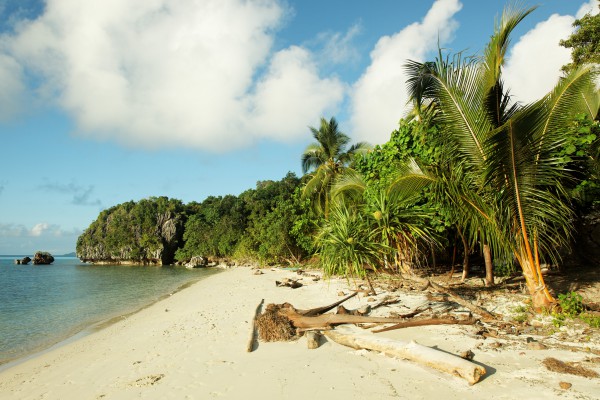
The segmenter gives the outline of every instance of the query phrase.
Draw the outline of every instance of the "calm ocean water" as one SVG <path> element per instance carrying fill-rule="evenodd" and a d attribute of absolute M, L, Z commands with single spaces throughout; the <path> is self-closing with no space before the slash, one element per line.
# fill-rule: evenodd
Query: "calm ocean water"
<path fill-rule="evenodd" d="M 0 364 L 49 347 L 110 318 L 136 311 L 187 284 L 201 279 L 218 271 L 201 269 L 187 269 L 183 267 L 115 266 L 107 265 L 97 266 L 83 263 L 77 258 L 57 258 L 52 265 L 14 265 L 14 259 L 23 256 L 0 256 Z"/>

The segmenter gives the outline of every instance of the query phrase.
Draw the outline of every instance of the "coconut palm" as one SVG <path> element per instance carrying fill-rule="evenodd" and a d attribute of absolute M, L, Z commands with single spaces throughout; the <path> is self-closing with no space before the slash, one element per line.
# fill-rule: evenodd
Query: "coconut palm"
<path fill-rule="evenodd" d="M 468 222 L 471 238 L 476 233 L 483 236 L 483 243 L 490 244 L 497 254 L 512 253 L 522 268 L 535 308 L 548 307 L 554 300 L 544 283 L 540 266 L 544 258 L 557 259 L 556 248 L 567 243 L 571 226 L 572 214 L 563 184 L 567 176 L 555 154 L 564 142 L 564 129 L 576 113 L 586 113 L 593 118 L 598 110 L 598 92 L 594 85 L 594 71 L 588 67 L 581 67 L 562 79 L 551 92 L 538 101 L 524 106 L 512 102 L 502 80 L 502 71 L 511 31 L 535 8 L 523 9 L 506 8 L 482 58 L 469 58 L 459 54 L 451 58 L 443 57 L 441 52 L 434 63 L 409 62 L 407 66 L 410 76 L 409 89 L 418 106 L 429 105 L 435 109 L 436 122 L 443 126 L 440 134 L 447 147 L 451 170 L 459 172 L 460 184 L 448 182 L 447 193 Z"/>
<path fill-rule="evenodd" d="M 354 155 L 368 150 L 370 146 L 364 142 L 360 142 L 347 148 L 350 138 L 338 129 L 337 122 L 333 116 L 329 121 L 321 117 L 320 128 L 309 127 L 316 142 L 307 146 L 301 158 L 303 174 L 313 170 L 311 176 L 303 190 L 303 195 L 311 198 L 316 209 L 323 213 L 327 216 L 329 210 L 330 190 L 335 179 L 351 162 Z"/>

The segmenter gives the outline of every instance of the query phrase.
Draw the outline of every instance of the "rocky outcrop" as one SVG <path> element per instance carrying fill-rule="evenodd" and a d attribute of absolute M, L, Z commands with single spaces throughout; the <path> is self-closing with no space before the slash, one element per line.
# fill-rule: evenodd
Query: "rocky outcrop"
<path fill-rule="evenodd" d="M 76 253 L 82 261 L 100 264 L 131 264 L 168 265 L 173 264 L 176 250 L 182 245 L 185 220 L 182 203 L 177 200 L 170 200 L 165 197 L 143 199 L 139 203 L 131 202 L 124 203 L 101 212 L 99 216 L 78 239 Z"/>
<path fill-rule="evenodd" d="M 193 256 L 190 261 L 189 261 L 184 265 L 188 268 L 200 268 L 207 267 L 208 265 L 208 259 L 204 257 L 198 256 Z"/>
<path fill-rule="evenodd" d="M 53 263 L 54 262 L 54 258 L 50 253 L 46 252 L 36 252 L 33 259 L 33 264 L 36 265 L 48 265 Z"/>
<path fill-rule="evenodd" d="M 30 261 L 31 263 L 31 258 L 27 256 L 21 259 L 16 259 L 14 260 L 15 264 L 20 265 L 28 265 Z"/>

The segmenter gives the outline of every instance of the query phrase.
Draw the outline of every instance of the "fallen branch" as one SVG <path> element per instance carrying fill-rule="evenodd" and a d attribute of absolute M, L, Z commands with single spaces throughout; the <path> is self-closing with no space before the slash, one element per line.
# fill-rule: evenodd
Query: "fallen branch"
<path fill-rule="evenodd" d="M 325 336 L 339 344 L 347 346 L 356 349 L 364 349 L 376 351 L 384 353 L 385 355 L 409 360 L 465 379 L 471 385 L 478 382 L 486 372 L 485 368 L 472 362 L 451 354 L 412 342 L 407 342 L 378 337 L 373 335 L 359 334 L 345 330 L 337 329 L 324 332 Z"/>
<path fill-rule="evenodd" d="M 324 313 L 331 310 L 336 307 L 358 294 L 358 292 L 355 292 L 338 301 L 329 305 L 315 308 L 307 310 L 296 310 L 297 313 L 308 317 L 312 316 L 316 316 Z"/>
<path fill-rule="evenodd" d="M 415 320 L 407 321 L 396 324 L 392 326 L 372 331 L 373 333 L 377 333 L 410 327 L 424 326 L 437 325 L 471 325 L 475 323 L 476 319 L 471 318 L 462 320 L 450 317 L 452 318 L 438 318 Z"/>
<path fill-rule="evenodd" d="M 264 302 L 264 299 L 262 299 L 256 308 L 255 312 L 252 319 L 250 335 L 247 345 L 247 352 L 252 352 L 253 350 L 256 334 L 256 321 L 258 317 L 260 314 L 261 308 Z"/>
<path fill-rule="evenodd" d="M 387 297 L 383 299 L 383 300 L 376 304 L 371 307 L 371 309 L 376 309 L 380 307 L 390 305 L 399 303 L 401 301 L 399 297 L 391 298 Z"/>
<path fill-rule="evenodd" d="M 335 325 L 363 323 L 379 323 L 383 324 L 388 323 L 398 323 L 403 321 L 403 318 L 375 317 L 345 314 L 324 314 L 316 316 L 309 316 L 298 313 L 291 305 L 286 303 L 278 310 L 278 314 L 288 319 L 292 324 L 296 328 L 304 329 L 309 328 L 327 328 Z"/>
<path fill-rule="evenodd" d="M 495 320 L 496 316 L 484 309 L 474 304 L 463 299 L 451 290 L 443 287 L 433 281 L 429 280 L 429 284 L 436 290 L 446 294 L 450 297 L 457 303 L 473 312 L 474 313 L 482 316 L 484 320 Z"/>

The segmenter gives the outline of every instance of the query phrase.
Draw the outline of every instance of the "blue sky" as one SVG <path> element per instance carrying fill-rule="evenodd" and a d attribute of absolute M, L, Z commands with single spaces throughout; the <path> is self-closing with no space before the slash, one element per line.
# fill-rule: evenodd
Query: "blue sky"
<path fill-rule="evenodd" d="M 364 1 L 354 0 L 172 0 L 0 0 L 0 141 L 1 145 L 0 202 L 0 254 L 30 254 L 39 249 L 57 254 L 74 251 L 77 237 L 97 216 L 101 210 L 126 201 L 162 195 L 187 201 L 201 201 L 209 195 L 239 194 L 262 180 L 279 180 L 289 171 L 301 175 L 299 156 L 311 139 L 308 126 L 318 126 L 320 116 L 337 118 L 343 131 L 356 140 L 365 140 L 375 144 L 385 142 L 405 112 L 406 95 L 402 65 L 407 58 L 423 61 L 434 57 L 438 44 L 451 51 L 480 52 L 506 2 L 493 0 Z M 569 61 L 569 51 L 558 46 L 558 40 L 570 36 L 573 20 L 589 10 L 597 13 L 596 0 L 549 0 L 525 3 L 539 6 L 517 29 L 504 75 L 516 98 L 524 103 L 540 97 L 557 81 L 560 66 Z"/>

